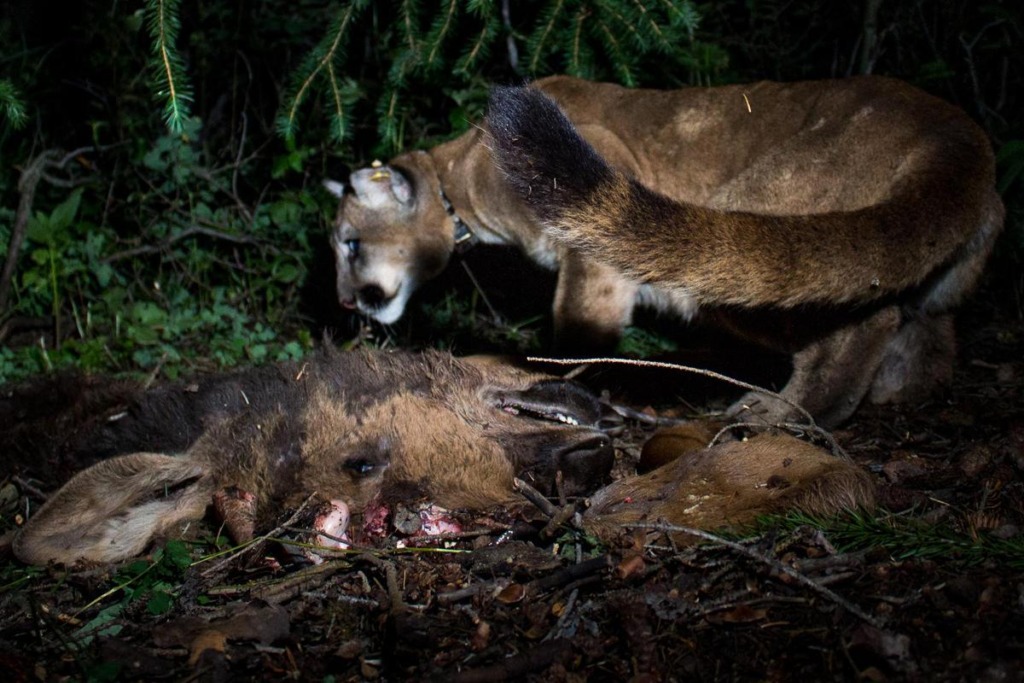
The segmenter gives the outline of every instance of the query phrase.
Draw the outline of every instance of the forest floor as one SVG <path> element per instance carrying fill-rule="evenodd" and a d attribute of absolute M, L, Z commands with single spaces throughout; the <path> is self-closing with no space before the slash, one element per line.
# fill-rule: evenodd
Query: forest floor
<path fill-rule="evenodd" d="M 961 318 L 961 356 L 954 384 L 947 393 L 924 405 L 865 407 L 834 436 L 855 461 L 876 475 L 882 509 L 876 518 L 824 520 L 812 527 L 795 515 L 767 525 L 751 536 L 679 547 L 656 535 L 628 535 L 616 544 L 601 545 L 571 529 L 548 537 L 531 509 L 504 511 L 482 520 L 481 532 L 450 539 L 390 539 L 387 547 L 340 554 L 320 564 L 287 560 L 275 542 L 194 565 L 195 547 L 176 544 L 138 564 L 77 570 L 25 570 L 6 553 L 0 595 L 0 666 L 6 681 L 97 680 L 405 680 L 494 681 L 516 679 L 561 681 L 756 680 L 1022 680 L 1024 669 L 1024 323 L 1015 316 L 979 312 Z M 619 455 L 628 463 L 652 429 L 636 423 L 619 440 Z M 7 520 L 24 497 L 37 494 L 11 482 L 0 496 Z M 649 402 L 615 385 L 612 396 L 645 410 Z M 587 380 L 598 390 L 619 383 L 611 373 L 596 373 Z M 651 376 L 635 372 L 636 386 L 650 386 Z"/>

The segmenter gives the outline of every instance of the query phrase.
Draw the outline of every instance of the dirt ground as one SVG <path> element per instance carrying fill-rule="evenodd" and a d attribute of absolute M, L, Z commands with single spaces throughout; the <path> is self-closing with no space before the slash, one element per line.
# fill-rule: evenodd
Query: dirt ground
<path fill-rule="evenodd" d="M 318 565 L 291 557 L 274 542 L 193 565 L 195 546 L 170 546 L 151 562 L 112 568 L 25 570 L 5 553 L 0 598 L 0 666 L 6 681 L 97 680 L 397 680 L 494 681 L 824 680 L 1003 681 L 1024 679 L 1024 324 L 1014 315 L 979 313 L 961 320 L 961 359 L 953 388 L 925 405 L 864 408 L 834 436 L 852 457 L 876 476 L 884 512 L 875 519 L 829 520 L 816 529 L 795 517 L 772 523 L 752 535 L 680 547 L 655 532 L 625 534 L 619 543 L 600 545 L 565 526 L 551 530 L 533 509 L 502 511 L 468 523 L 480 530 L 453 538 L 409 539 L 395 531 L 383 547 L 337 555 Z M 26 498 L 38 495 L 14 479 L 3 490 L 4 519 L 12 519 Z M 620 457 L 631 459 L 653 428 L 633 423 L 619 441 Z M 638 410 L 648 406 L 629 395 Z"/>

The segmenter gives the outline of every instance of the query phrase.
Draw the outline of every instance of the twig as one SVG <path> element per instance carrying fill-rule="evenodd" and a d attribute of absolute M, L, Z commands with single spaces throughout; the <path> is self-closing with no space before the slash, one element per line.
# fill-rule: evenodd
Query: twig
<path fill-rule="evenodd" d="M 566 602 L 561 615 L 556 624 L 541 641 L 549 641 L 562 634 L 566 622 L 575 606 L 579 591 L 578 588 L 574 588 L 570 594 Z"/>
<path fill-rule="evenodd" d="M 0 312 L 6 310 L 7 303 L 14 272 L 26 233 L 38 184 L 42 178 L 45 167 L 50 164 L 58 152 L 54 148 L 42 152 L 30 161 L 21 174 L 18 183 L 20 197 L 8 247 L 7 257 L 0 278 Z"/>
<path fill-rule="evenodd" d="M 846 460 L 852 460 L 848 454 L 838 443 L 830 432 L 816 425 L 785 422 L 768 425 L 759 423 L 743 422 L 737 422 L 726 425 L 718 431 L 708 444 L 709 448 L 717 443 L 724 434 L 734 429 L 742 428 L 762 430 L 770 427 L 789 431 L 798 436 L 810 432 L 818 435 L 827 441 L 833 454 Z"/>
<path fill-rule="evenodd" d="M 883 625 L 881 621 L 863 611 L 856 605 L 789 566 L 779 561 L 740 544 L 699 529 L 667 524 L 638 523 L 623 525 L 630 528 L 647 529 L 664 533 L 684 533 L 730 549 L 753 560 L 763 563 L 778 572 L 786 575 L 806 587 L 839 605 L 855 616 L 876 628 L 882 629 Z"/>
<path fill-rule="evenodd" d="M 287 521 L 270 532 L 255 539 L 246 547 L 220 561 L 202 572 L 200 575 L 206 577 L 219 571 L 239 558 L 250 552 L 255 548 L 260 546 L 266 541 L 281 533 L 284 528 L 293 524 L 304 512 L 318 494 L 314 492 L 309 495 Z"/>
<path fill-rule="evenodd" d="M 36 487 L 20 476 L 15 474 L 10 480 L 17 484 L 22 489 L 30 493 L 34 496 L 45 502 L 49 497 L 49 495 Z"/>
<path fill-rule="evenodd" d="M 523 480 L 518 478 L 513 478 L 513 489 L 519 492 L 538 508 L 544 515 L 550 518 L 555 516 L 558 510 L 544 495 Z"/>
<path fill-rule="evenodd" d="M 483 288 L 478 281 L 469 266 L 464 259 L 460 261 L 462 266 L 481 298 L 490 313 L 492 320 L 494 324 L 500 326 L 504 324 L 504 320 L 492 305 Z"/>
<path fill-rule="evenodd" d="M 392 616 L 403 613 L 407 607 L 404 602 L 401 591 L 398 585 L 397 576 L 397 570 L 394 563 L 369 553 L 357 556 L 357 560 L 364 560 L 380 568 L 384 569 L 387 589 L 390 601 L 390 610 Z"/>
<path fill-rule="evenodd" d="M 111 255 L 103 259 L 103 263 L 110 263 L 127 258 L 131 258 L 136 256 L 160 252 L 176 242 L 197 235 L 201 235 L 228 242 L 240 244 L 260 244 L 260 240 L 245 235 L 234 235 L 211 228 L 198 225 L 192 225 L 178 234 L 167 237 L 155 245 L 146 245 L 122 251 Z"/>
<path fill-rule="evenodd" d="M 445 606 L 468 599 L 475 597 L 480 594 L 487 592 L 494 592 L 503 589 L 511 583 L 511 579 L 505 578 L 501 578 L 493 580 L 477 582 L 463 588 L 438 594 L 435 599 L 439 606 Z"/>
<path fill-rule="evenodd" d="M 650 415 L 627 406 L 605 401 L 601 402 L 608 407 L 621 417 L 652 426 L 675 426 L 690 423 L 692 419 L 680 418 L 675 418 Z"/>
<path fill-rule="evenodd" d="M 814 419 L 806 409 L 778 393 L 713 371 L 679 364 L 658 361 L 605 357 L 569 359 L 559 359 L 529 356 L 526 360 L 530 362 L 549 363 L 557 365 L 596 364 L 624 365 L 638 367 L 662 369 L 692 373 L 725 382 L 778 400 L 793 408 L 807 420 L 809 426 L 816 426 Z"/>
<path fill-rule="evenodd" d="M 525 586 L 528 594 L 534 594 L 563 586 L 572 582 L 612 567 L 610 555 L 605 554 L 580 563 L 571 565 L 548 576 L 533 580 Z"/>
<path fill-rule="evenodd" d="M 518 654 L 506 658 L 496 664 L 476 669 L 463 670 L 455 674 L 452 678 L 453 683 L 492 683 L 509 680 L 522 680 L 531 672 L 543 671 L 557 662 L 567 659 L 572 653 L 571 642 L 565 638 L 543 642 Z"/>

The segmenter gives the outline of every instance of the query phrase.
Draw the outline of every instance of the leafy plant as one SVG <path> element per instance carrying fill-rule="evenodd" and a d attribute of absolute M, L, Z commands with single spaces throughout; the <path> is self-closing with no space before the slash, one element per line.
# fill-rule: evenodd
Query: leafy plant
<path fill-rule="evenodd" d="M 946 524 L 934 524 L 918 518 L 887 513 L 872 514 L 854 513 L 828 518 L 816 517 L 800 512 L 791 512 L 782 517 L 762 520 L 762 527 L 780 527 L 790 529 L 805 525 L 823 530 L 834 545 L 844 552 L 884 548 L 897 560 L 913 558 L 941 558 L 974 564 L 988 560 L 997 561 L 1017 570 L 1024 569 L 1024 542 L 1020 538 L 1002 539 L 985 534 L 969 535 Z"/>

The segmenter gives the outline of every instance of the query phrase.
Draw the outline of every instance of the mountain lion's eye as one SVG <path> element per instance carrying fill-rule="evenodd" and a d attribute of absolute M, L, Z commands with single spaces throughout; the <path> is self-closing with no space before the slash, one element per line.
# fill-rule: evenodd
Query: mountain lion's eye
<path fill-rule="evenodd" d="M 360 239 L 349 239 L 344 241 L 344 245 L 348 251 L 348 256 L 349 260 L 354 260 L 359 257 L 360 245 Z"/>

